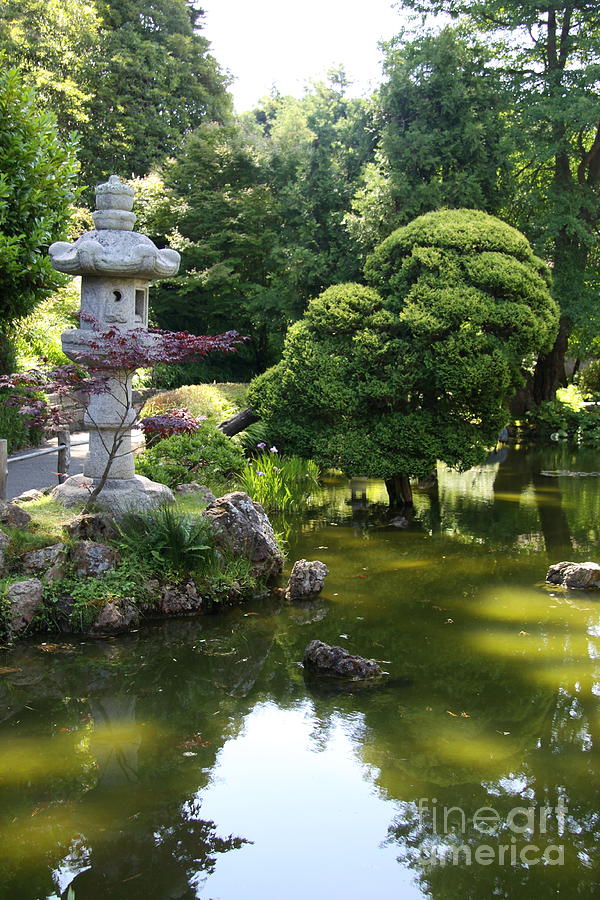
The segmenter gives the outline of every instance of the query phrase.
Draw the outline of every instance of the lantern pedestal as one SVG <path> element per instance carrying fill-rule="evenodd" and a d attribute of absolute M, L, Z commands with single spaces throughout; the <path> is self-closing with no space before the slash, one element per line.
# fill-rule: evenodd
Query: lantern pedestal
<path fill-rule="evenodd" d="M 116 515 L 134 511 L 148 511 L 174 501 L 172 492 L 167 486 L 152 481 L 144 476 L 137 475 L 130 478 L 109 478 L 95 501 L 95 505 Z M 65 482 L 54 489 L 52 496 L 66 507 L 84 504 L 88 501 L 95 482 L 84 474 L 69 477 Z"/>

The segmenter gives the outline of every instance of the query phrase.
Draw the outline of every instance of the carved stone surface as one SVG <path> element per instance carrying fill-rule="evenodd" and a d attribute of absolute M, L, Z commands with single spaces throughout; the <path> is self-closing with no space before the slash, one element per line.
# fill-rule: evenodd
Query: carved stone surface
<path fill-rule="evenodd" d="M 143 476 L 138 475 L 128 479 L 108 479 L 104 488 L 95 501 L 95 505 L 115 515 L 122 514 L 131 511 L 149 511 L 167 503 L 175 502 L 170 489 L 164 485 L 154 482 Z M 70 478 L 53 489 L 52 498 L 58 500 L 65 506 L 83 505 L 88 499 L 94 483 L 83 475 L 77 475 Z"/>
<path fill-rule="evenodd" d="M 285 593 L 286 599 L 291 600 L 301 600 L 315 595 L 321 591 L 324 585 L 325 579 L 329 572 L 327 567 L 322 561 L 309 561 L 305 559 L 300 559 L 294 563 Z"/>
<path fill-rule="evenodd" d="M 169 249 L 159 250 L 148 237 L 132 231 L 136 217 L 131 211 L 135 192 L 128 186 L 120 182 L 119 176 L 111 175 L 107 183 L 100 185 L 96 188 L 96 201 L 97 209 L 93 214 L 96 229 L 85 233 L 73 244 L 65 242 L 56 242 L 50 246 L 49 251 L 53 267 L 59 271 L 74 275 L 91 275 L 141 277 L 148 279 L 168 277 L 177 273 L 180 262 L 179 252 Z"/>
<path fill-rule="evenodd" d="M 253 501 L 248 494 L 241 492 L 232 492 L 216 500 L 208 506 L 203 515 L 210 519 L 218 546 L 234 554 L 247 556 L 254 565 L 254 570 L 257 575 L 268 576 L 279 574 L 283 566 L 283 557 L 279 549 L 272 526 L 261 505 Z"/>
<path fill-rule="evenodd" d="M 94 346 L 97 336 L 96 328 L 103 332 L 116 328 L 119 332 L 136 331 L 138 341 L 151 342 L 160 339 L 147 333 L 149 279 L 171 277 L 178 272 L 180 255 L 172 249 L 159 250 L 148 237 L 133 231 L 135 216 L 132 211 L 134 191 L 113 174 L 107 182 L 96 189 L 97 210 L 93 213 L 96 229 L 84 234 L 74 243 L 60 242 L 51 245 L 49 252 L 54 269 L 65 273 L 82 276 L 81 293 L 82 327 L 63 333 L 63 350 L 70 359 L 84 364 L 107 379 L 108 390 L 90 395 L 84 418 L 85 425 L 90 431 L 89 451 L 84 464 L 84 476 L 95 485 L 103 477 L 110 459 L 108 482 L 98 498 L 99 505 L 117 513 L 132 509 L 151 509 L 173 497 L 168 490 L 147 480 L 135 479 L 130 427 L 136 418 L 132 400 L 131 378 L 123 378 L 118 369 L 118 360 L 103 364 Z M 85 481 L 69 479 L 52 495 L 67 505 L 86 501 Z M 118 451 L 111 460 L 111 453 L 118 438 Z"/>
<path fill-rule="evenodd" d="M 329 645 L 318 640 L 313 640 L 306 647 L 303 658 L 303 664 L 306 671 L 315 674 L 352 680 L 361 680 L 379 677 L 385 674 L 376 661 L 352 655 L 342 647 Z"/>

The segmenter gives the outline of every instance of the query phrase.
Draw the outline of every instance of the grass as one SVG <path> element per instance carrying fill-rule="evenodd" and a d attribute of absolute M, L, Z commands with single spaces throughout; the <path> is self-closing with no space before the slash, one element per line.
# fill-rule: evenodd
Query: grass
<path fill-rule="evenodd" d="M 19 557 L 28 552 L 65 541 L 63 526 L 72 520 L 80 511 L 79 507 L 66 508 L 48 497 L 37 500 L 22 506 L 33 517 L 27 528 L 3 526 L 3 530 L 11 540 L 6 552 L 6 564 L 9 569 L 17 567 Z"/>
<path fill-rule="evenodd" d="M 233 415 L 247 406 L 247 384 L 230 382 L 216 383 L 208 384 L 188 385 L 161 393 L 147 401 L 142 410 L 141 417 L 156 415 L 173 408 L 187 408 L 193 416 L 207 416 L 209 420 L 216 424 Z"/>

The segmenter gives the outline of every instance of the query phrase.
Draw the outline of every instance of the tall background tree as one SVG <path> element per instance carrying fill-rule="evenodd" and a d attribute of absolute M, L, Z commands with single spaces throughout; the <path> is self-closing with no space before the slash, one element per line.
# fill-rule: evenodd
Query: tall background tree
<path fill-rule="evenodd" d="M 595 0 L 436 0 L 403 0 L 403 6 L 426 14 L 444 12 L 463 19 L 466 25 L 488 39 L 493 46 L 498 80 L 512 96 L 510 123 L 517 147 L 514 170 L 518 178 L 517 189 L 507 211 L 511 221 L 527 233 L 538 252 L 550 259 L 553 269 L 553 291 L 561 309 L 561 326 L 553 349 L 539 358 L 535 370 L 533 390 L 535 402 L 551 399 L 564 378 L 564 360 L 569 334 L 597 314 L 597 294 L 594 288 L 600 214 L 600 8 Z"/>
<path fill-rule="evenodd" d="M 426 212 L 444 207 L 480 209 L 493 214 L 499 213 L 508 195 L 510 146 L 505 114 L 510 98 L 498 83 L 489 48 L 462 29 L 446 27 L 439 34 L 429 33 L 410 41 L 403 33 L 384 45 L 384 80 L 374 99 L 374 117 L 377 137 L 376 160 L 365 166 L 345 224 L 364 250 L 369 251 L 395 228 Z"/>
<path fill-rule="evenodd" d="M 95 68 L 95 91 L 88 105 L 88 114 L 93 125 L 93 133 L 82 145 L 82 163 L 92 182 L 112 172 L 118 172 L 126 176 L 146 174 L 154 164 L 176 151 L 183 136 L 205 120 L 222 120 L 230 114 L 230 98 L 226 90 L 226 80 L 213 56 L 208 52 L 209 43 L 200 33 L 203 11 L 188 0 L 95 0 L 102 22 L 101 34 L 102 51 Z"/>
<path fill-rule="evenodd" d="M 125 176 L 147 174 L 154 165 L 176 151 L 184 135 L 206 120 L 223 120 L 231 115 L 231 101 L 227 89 L 227 80 L 209 50 L 209 43 L 201 33 L 203 11 L 189 0 L 46 0 L 0 0 L 0 49 L 4 49 L 11 64 L 19 66 L 27 82 L 37 88 L 40 100 L 55 113 L 63 136 L 75 129 L 79 134 L 82 181 L 91 188 L 113 171 Z"/>

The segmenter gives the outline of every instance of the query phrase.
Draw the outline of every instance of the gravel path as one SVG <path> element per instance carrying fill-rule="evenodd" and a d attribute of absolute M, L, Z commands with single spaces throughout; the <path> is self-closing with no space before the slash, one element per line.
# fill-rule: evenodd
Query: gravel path
<path fill-rule="evenodd" d="M 56 472 L 57 464 L 57 454 L 52 454 L 19 462 L 10 462 L 32 451 L 24 450 L 12 454 L 9 459 L 7 487 L 7 499 L 11 499 L 25 491 L 34 488 L 41 489 L 57 484 L 58 480 Z M 79 446 L 72 446 L 71 453 L 70 475 L 78 474 L 83 471 L 83 464 L 88 448 L 89 437 L 87 432 L 72 432 L 71 437 L 72 443 Z M 34 449 L 56 446 L 57 440 L 55 438 Z M 133 446 L 141 441 L 140 431 L 133 431 Z"/>

